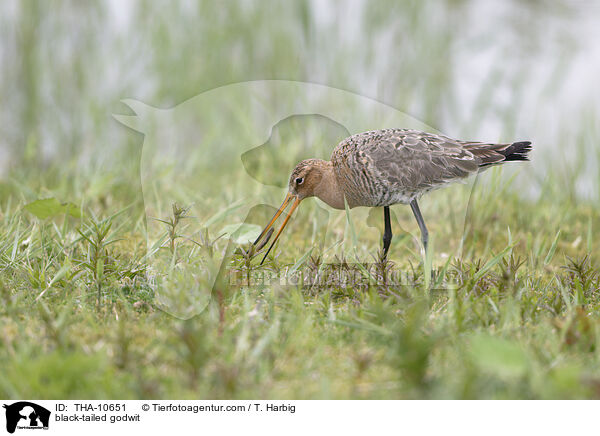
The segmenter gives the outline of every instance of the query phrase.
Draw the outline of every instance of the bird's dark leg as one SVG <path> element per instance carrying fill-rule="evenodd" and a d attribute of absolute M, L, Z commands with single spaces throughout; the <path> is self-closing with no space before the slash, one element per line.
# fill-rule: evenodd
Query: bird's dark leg
<path fill-rule="evenodd" d="M 384 209 L 384 222 L 383 245 L 383 258 L 386 259 L 387 255 L 391 242 L 392 238 L 392 233 L 390 217 L 390 210 L 388 205 Z"/>
<path fill-rule="evenodd" d="M 421 230 L 423 246 L 424 246 L 425 252 L 427 252 L 428 240 L 428 231 L 422 216 L 416 199 L 413 199 L 410 203 L 413 213 Z"/>

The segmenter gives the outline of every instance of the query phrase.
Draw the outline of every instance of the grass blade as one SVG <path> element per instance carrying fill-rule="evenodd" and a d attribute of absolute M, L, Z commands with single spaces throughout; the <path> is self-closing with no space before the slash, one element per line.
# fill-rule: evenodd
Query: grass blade
<path fill-rule="evenodd" d="M 551 261 L 555 253 L 557 246 L 558 241 L 561 231 L 559 230 L 556 235 L 552 244 L 544 260 L 544 266 L 548 265 Z"/>
<path fill-rule="evenodd" d="M 504 250 L 487 262 L 474 276 L 473 280 L 476 282 L 478 281 L 492 268 L 508 253 L 509 253 L 513 246 L 507 246 Z"/>
<path fill-rule="evenodd" d="M 351 219 L 349 207 L 347 202 L 345 199 L 344 203 L 347 223 L 351 238 L 353 249 L 358 245 L 356 232 L 355 229 L 352 219 Z"/>

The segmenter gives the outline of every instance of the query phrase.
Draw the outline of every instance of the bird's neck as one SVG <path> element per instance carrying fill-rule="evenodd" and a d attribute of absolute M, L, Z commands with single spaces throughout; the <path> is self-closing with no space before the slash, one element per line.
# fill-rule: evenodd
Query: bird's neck
<path fill-rule="evenodd" d="M 335 174 L 332 163 L 329 161 L 324 161 L 324 164 L 321 169 L 322 171 L 322 178 L 317 188 L 314 193 L 319 199 L 323 201 L 331 207 L 337 209 L 345 209 L 344 196 L 343 190 L 341 189 Z"/>

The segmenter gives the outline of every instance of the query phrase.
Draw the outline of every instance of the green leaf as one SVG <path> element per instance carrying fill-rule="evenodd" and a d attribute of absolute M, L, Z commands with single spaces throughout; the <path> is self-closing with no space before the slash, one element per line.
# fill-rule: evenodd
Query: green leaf
<path fill-rule="evenodd" d="M 93 245 L 94 243 L 86 234 L 79 229 L 77 229 L 77 231 L 83 239 L 84 239 L 89 243 Z"/>
<path fill-rule="evenodd" d="M 38 301 L 53 285 L 64 277 L 71 269 L 71 262 L 67 259 L 60 269 L 56 273 L 47 285 L 45 289 L 37 296 L 35 300 Z"/>
<path fill-rule="evenodd" d="M 20 234 L 20 227 L 21 221 L 19 220 L 18 222 L 16 231 L 14 232 L 15 234 L 10 260 L 13 262 L 15 261 L 18 250 L 18 246 Z"/>
<path fill-rule="evenodd" d="M 61 268 L 57 272 L 48 284 L 48 288 L 49 287 L 53 286 L 56 282 L 62 279 L 71 269 L 71 265 L 69 260 L 67 259 Z"/>
<path fill-rule="evenodd" d="M 433 261 L 433 254 L 434 248 L 433 250 L 434 237 L 429 240 L 428 248 L 424 254 L 424 262 L 423 266 L 424 270 L 424 285 L 426 290 L 430 289 Z"/>
<path fill-rule="evenodd" d="M 356 257 L 354 257 L 356 267 L 359 269 L 363 277 L 367 280 L 368 280 L 368 283 L 376 283 L 377 279 L 373 277 L 370 273 Z"/>
<path fill-rule="evenodd" d="M 552 244 L 546 256 L 544 261 L 544 265 L 548 265 L 551 261 L 555 253 L 557 246 L 558 241 L 561 231 L 559 230 L 556 235 Z"/>
<path fill-rule="evenodd" d="M 449 266 L 451 261 L 453 258 L 453 256 L 449 255 L 447 260 L 440 272 L 439 272 L 434 285 L 432 289 L 436 289 L 440 286 L 441 286 L 446 275 Z"/>
<path fill-rule="evenodd" d="M 164 243 L 168 238 L 168 233 L 164 233 L 159 239 L 155 241 L 151 248 L 147 252 L 142 259 L 142 261 L 146 261 L 145 260 L 150 258 L 151 257 L 161 248 Z"/>
<path fill-rule="evenodd" d="M 47 199 L 42 199 L 31 202 L 24 206 L 24 209 L 31 213 L 39 219 L 45 219 L 59 216 L 66 214 L 79 219 L 81 215 L 80 209 L 72 203 L 61 203 L 55 198 L 49 198 Z"/>
<path fill-rule="evenodd" d="M 104 258 L 99 258 L 97 259 L 96 268 L 96 273 L 98 278 L 102 278 L 104 273 Z"/>
<path fill-rule="evenodd" d="M 211 217 L 204 223 L 203 227 L 208 227 L 223 220 L 238 209 L 243 205 L 243 201 L 239 201 L 230 205 L 224 209 L 218 212 Z"/>
<path fill-rule="evenodd" d="M 288 273 L 292 274 L 296 272 L 306 261 L 308 259 L 312 252 L 314 247 L 311 247 L 305 254 L 301 256 L 301 257 L 293 266 Z"/>
<path fill-rule="evenodd" d="M 240 223 L 228 225 L 222 228 L 220 234 L 222 234 L 229 238 L 233 239 L 235 243 L 239 244 L 243 244 L 251 242 L 259 236 L 261 229 L 258 225 L 254 224 Z"/>
<path fill-rule="evenodd" d="M 486 263 L 473 277 L 474 282 L 477 282 L 479 280 L 493 267 L 511 250 L 512 250 L 513 246 L 508 246 L 501 252 L 493 258 Z"/>
<path fill-rule="evenodd" d="M 498 375 L 502 377 L 518 377 L 524 375 L 528 368 L 528 356 L 518 343 L 505 339 L 496 337 L 486 334 L 477 334 L 471 338 L 469 353 L 474 363 L 482 369 Z"/>

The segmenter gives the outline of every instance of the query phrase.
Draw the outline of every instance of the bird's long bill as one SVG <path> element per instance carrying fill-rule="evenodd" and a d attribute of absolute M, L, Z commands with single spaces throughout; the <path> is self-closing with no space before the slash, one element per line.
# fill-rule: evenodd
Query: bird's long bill
<path fill-rule="evenodd" d="M 272 218 L 260 234 L 255 241 L 253 245 L 256 246 L 263 237 L 269 230 L 277 219 L 286 208 L 290 201 L 294 197 L 289 192 L 281 205 Z"/>
<path fill-rule="evenodd" d="M 261 239 L 264 235 L 268 233 L 270 229 L 278 218 L 283 212 L 287 207 L 292 199 L 295 199 L 290 210 L 278 231 L 274 239 L 265 254 L 260 264 L 262 264 L 273 247 L 278 239 L 283 230 L 287 224 L 293 213 L 300 203 L 300 199 L 292 194 L 288 193 L 285 199 L 280 207 L 254 243 L 255 246 Z"/>

